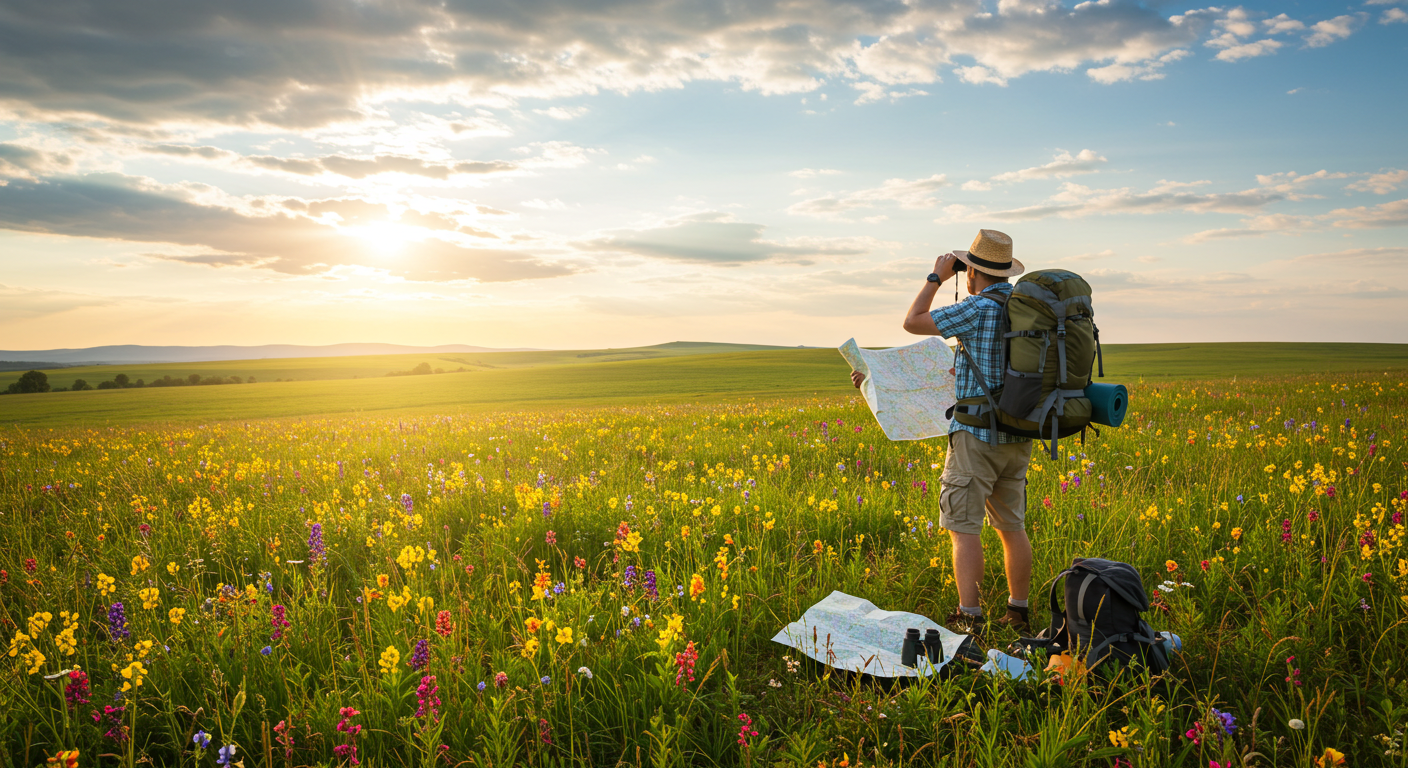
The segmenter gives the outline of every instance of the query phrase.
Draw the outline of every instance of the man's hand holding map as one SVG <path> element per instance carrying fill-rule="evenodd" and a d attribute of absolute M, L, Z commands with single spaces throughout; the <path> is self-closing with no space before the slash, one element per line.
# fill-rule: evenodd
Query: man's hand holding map
<path fill-rule="evenodd" d="M 886 436 L 893 441 L 922 439 L 949 434 L 949 419 L 944 415 L 956 401 L 953 350 L 935 336 L 912 345 L 882 350 L 861 349 L 852 338 L 838 349 L 853 369 L 866 375 L 860 390 Z"/>

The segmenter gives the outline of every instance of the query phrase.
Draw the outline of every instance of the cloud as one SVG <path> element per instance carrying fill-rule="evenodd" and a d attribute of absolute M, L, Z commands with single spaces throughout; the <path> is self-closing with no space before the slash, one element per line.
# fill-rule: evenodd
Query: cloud
<path fill-rule="evenodd" d="M 520 168 L 517 164 L 505 161 L 477 161 L 435 162 L 415 157 L 387 154 L 368 156 L 355 156 L 336 154 L 313 158 L 289 158 L 266 155 L 244 155 L 216 147 L 165 143 L 142 145 L 139 150 L 147 153 L 219 162 L 236 168 L 278 172 L 299 176 L 332 176 L 357 180 L 384 174 L 402 174 L 444 180 L 457 176 L 469 176 L 510 172 Z"/>
<path fill-rule="evenodd" d="M 886 180 L 878 187 L 808 199 L 794 204 L 787 209 L 790 214 L 822 218 L 838 218 L 851 210 L 872 208 L 879 203 L 893 203 L 904 209 L 920 209 L 933 207 L 939 202 L 933 195 L 937 190 L 950 185 L 945 174 L 936 174 L 926 178 L 910 180 L 898 178 Z"/>
<path fill-rule="evenodd" d="M 1408 12 L 1396 7 L 1385 10 L 1381 15 L 1378 24 L 1385 25 L 1396 23 L 1408 23 Z"/>
<path fill-rule="evenodd" d="M 1290 18 L 1286 13 L 1281 13 L 1275 17 L 1261 21 L 1267 34 L 1280 34 L 1303 30 L 1305 26 L 1303 22 Z"/>
<path fill-rule="evenodd" d="M 1166 65 L 1192 55 L 1187 49 L 1176 49 L 1161 56 L 1140 62 L 1125 63 L 1117 62 L 1101 67 L 1093 67 L 1087 70 L 1087 75 L 1098 83 L 1107 84 L 1138 79 L 1147 81 L 1163 79 L 1165 75 L 1161 70 Z"/>
<path fill-rule="evenodd" d="M 955 71 L 963 82 L 977 85 L 990 84 L 1006 88 L 1009 78 L 999 75 L 994 69 L 979 65 L 958 67 Z"/>
<path fill-rule="evenodd" d="M 1332 210 L 1327 217 L 1333 220 L 1334 227 L 1358 229 L 1408 226 L 1408 198 L 1372 206 L 1365 206 Z"/>
<path fill-rule="evenodd" d="M 982 220 L 1025 221 L 1054 217 L 1077 218 L 1095 215 L 1163 213 L 1167 212 L 1252 214 L 1273 202 L 1287 199 L 1287 194 L 1269 189 L 1252 189 L 1239 192 L 1201 194 L 1190 191 L 1208 182 L 1187 183 L 1163 181 L 1147 192 L 1138 192 L 1128 188 L 1108 189 L 1095 189 L 1070 182 L 1064 183 L 1058 193 L 1037 205 L 1004 210 L 978 210 L 955 205 L 945 209 L 945 222 Z"/>
<path fill-rule="evenodd" d="M 206 4 L 161 0 L 132 4 L 52 0 L 8 5 L 0 23 L 0 100 L 40 121 L 91 117 L 132 126 L 201 125 L 292 131 L 380 122 L 389 104 L 446 103 L 468 107 L 511 106 L 520 100 L 679 88 L 696 81 L 728 82 L 762 94 L 810 92 L 834 81 L 855 82 L 868 100 L 920 94 L 913 86 L 939 82 L 939 68 L 954 66 L 965 82 L 999 84 L 1031 72 L 1070 72 L 1091 64 L 1098 82 L 1154 76 L 1170 52 L 1196 44 L 1217 21 L 1227 21 L 1242 10 L 1202 9 L 1165 17 L 1161 3 L 1106 0 L 1073 3 L 1003 0 L 993 9 L 976 0 L 909 3 L 895 0 L 727 3 L 698 0 L 642 0 L 584 3 L 573 0 L 448 0 L 385 0 L 351 3 L 334 0 L 291 0 L 281 3 Z M 497 133 L 501 127 L 472 116 L 443 129 Z M 554 120 L 578 117 L 583 107 L 550 106 L 536 111 Z M 1333 19 L 1311 37 L 1339 35 Z"/>
<path fill-rule="evenodd" d="M 377 218 L 387 212 L 383 205 L 352 199 L 304 202 L 294 200 L 284 208 L 304 213 L 281 212 L 252 215 L 229 207 L 206 205 L 177 198 L 176 191 L 130 176 L 35 181 L 17 180 L 0 187 L 0 228 L 29 232 L 183 246 L 188 252 L 156 258 L 199 265 L 253 267 L 293 275 L 327 274 L 341 268 L 361 268 L 416 281 L 474 280 L 492 282 L 550 277 L 574 272 L 573 266 L 546 261 L 526 251 L 469 247 L 433 237 L 414 239 L 412 230 L 393 256 L 382 253 L 375 244 L 320 217 L 335 216 L 331 222 L 364 225 L 400 226 Z"/>
<path fill-rule="evenodd" d="M 1305 193 L 1305 187 L 1316 182 L 1348 178 L 1351 174 L 1340 172 L 1330 172 L 1323 169 L 1311 174 L 1300 174 L 1290 172 L 1260 175 L 1256 176 L 1259 186 L 1284 194 L 1289 200 L 1300 200 L 1308 198 L 1317 198 L 1321 196 Z"/>
<path fill-rule="evenodd" d="M 1368 14 L 1361 13 L 1342 15 L 1331 19 L 1318 22 L 1309 28 L 1314 32 L 1304 38 L 1306 45 L 1311 48 L 1323 47 L 1348 37 L 1363 23 Z"/>
<path fill-rule="evenodd" d="M 1281 214 L 1269 214 L 1249 218 L 1243 221 L 1243 226 L 1238 228 L 1224 228 L 1201 231 L 1182 239 L 1187 243 L 1201 243 L 1215 240 L 1260 237 L 1274 233 L 1282 233 L 1286 234 L 1304 232 L 1315 228 L 1314 220 L 1310 217 Z"/>
<path fill-rule="evenodd" d="M 1230 62 L 1273 54 L 1286 44 L 1270 36 L 1255 40 L 1247 40 L 1259 32 L 1271 36 L 1310 30 L 1310 34 L 1303 37 L 1307 48 L 1322 47 L 1350 36 L 1368 16 L 1364 13 L 1345 15 L 1317 22 L 1310 26 L 1283 13 L 1271 18 L 1258 19 L 1262 14 L 1238 6 L 1225 12 L 1213 25 L 1219 31 L 1205 42 L 1206 47 L 1221 49 L 1215 59 Z"/>
<path fill-rule="evenodd" d="M 1098 172 L 1098 167 L 1109 161 L 1091 149 L 1083 149 L 1074 157 L 1067 151 L 1062 151 L 1055 155 L 1053 161 L 1047 164 L 1004 173 L 991 177 L 993 182 L 1012 183 L 1036 179 L 1055 178 L 1066 178 L 1071 176 Z"/>
<path fill-rule="evenodd" d="M 0 322 L 5 322 L 49 316 L 80 308 L 106 306 L 118 303 L 118 299 L 70 292 L 12 286 L 0 284 Z"/>
<path fill-rule="evenodd" d="M 788 175 L 798 178 L 812 178 L 817 176 L 830 175 L 840 175 L 843 171 L 832 169 L 821 169 L 803 168 L 789 173 Z"/>
<path fill-rule="evenodd" d="M 1392 169 L 1375 174 L 1371 174 L 1368 178 L 1348 184 L 1346 189 L 1354 191 L 1371 192 L 1378 194 L 1388 194 L 1397 190 L 1400 186 L 1408 181 L 1408 170 L 1400 169 Z"/>
<path fill-rule="evenodd" d="M 567 121 L 573 120 L 586 114 L 590 111 L 588 107 L 583 106 L 575 107 L 568 107 L 555 106 L 544 109 L 537 109 L 533 110 L 534 113 L 546 116 L 556 120 Z"/>
<path fill-rule="evenodd" d="M 1275 263 L 1290 266 L 1311 266 L 1322 267 L 1331 266 L 1339 268 L 1381 270 L 1389 270 L 1408 269 L 1408 247 L 1379 247 L 1351 249 L 1334 252 L 1303 255 Z"/>
<path fill-rule="evenodd" d="M 39 175 L 67 170 L 75 163 L 69 155 L 62 153 L 53 153 L 14 143 L 0 142 L 0 178 L 8 176 L 28 178 L 34 178 Z"/>
<path fill-rule="evenodd" d="M 883 84 L 871 82 L 856 82 L 852 86 L 861 91 L 861 95 L 855 100 L 856 105 L 860 105 L 888 99 L 893 103 L 903 98 L 928 95 L 927 91 L 914 88 L 902 90 L 887 90 Z"/>
<path fill-rule="evenodd" d="M 868 251 L 852 242 L 821 239 L 794 240 L 785 243 L 763 239 L 764 225 L 734 221 L 727 213 L 707 212 L 678 218 L 653 227 L 607 231 L 600 237 L 576 244 L 581 250 L 626 253 L 666 260 L 711 264 L 731 264 L 775 260 L 809 263 L 811 258 L 861 255 Z"/>
<path fill-rule="evenodd" d="M 1253 42 L 1230 45 L 1218 53 L 1215 58 L 1222 61 L 1234 62 L 1242 59 L 1258 57 L 1271 54 L 1283 46 L 1282 42 L 1269 38 Z"/>

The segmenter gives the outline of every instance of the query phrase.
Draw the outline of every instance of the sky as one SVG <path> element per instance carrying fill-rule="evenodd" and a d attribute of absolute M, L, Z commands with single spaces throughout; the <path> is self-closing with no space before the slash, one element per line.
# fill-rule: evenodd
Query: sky
<path fill-rule="evenodd" d="M 1005 0 L 240 0 L 0 0 L 0 348 L 41 349 L 119 344 L 174 345 L 375 342 L 550 348 L 622 347 L 685 340 L 820 346 L 910 344 L 900 322 L 939 254 L 969 246 L 980 227 L 1008 232 L 1026 269 L 1073 269 L 1090 281 L 1105 342 L 1286 341 L 1405 341 L 1408 328 L 1408 0 L 1245 3 Z"/>

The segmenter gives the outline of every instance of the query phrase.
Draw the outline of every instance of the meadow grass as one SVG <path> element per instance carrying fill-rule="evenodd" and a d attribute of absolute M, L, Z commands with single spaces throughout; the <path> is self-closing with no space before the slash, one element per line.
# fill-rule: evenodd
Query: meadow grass
<path fill-rule="evenodd" d="M 676 343 L 648 348 L 570 352 L 496 353 L 473 357 L 495 367 L 431 376 L 384 377 L 386 370 L 407 370 L 426 358 L 417 355 L 326 359 L 245 361 L 260 365 L 257 384 L 49 393 L 0 397 L 0 423 L 34 426 L 101 426 L 143 423 L 182 423 L 379 411 L 412 414 L 451 408 L 478 410 L 729 400 L 797 394 L 841 395 L 849 391 L 848 368 L 835 349 L 766 350 L 709 353 L 722 345 Z M 1107 345 L 1106 380 L 1131 382 L 1147 379 L 1224 379 L 1271 374 L 1397 370 L 1408 369 L 1408 344 L 1199 344 L 1191 345 Z M 201 375 L 251 375 L 244 363 L 206 363 Z M 165 366 L 144 372 L 152 378 L 192 372 L 190 366 Z M 134 380 L 143 372 L 136 367 L 104 367 L 104 378 L 123 370 Z M 56 387 L 79 376 L 66 369 L 53 372 Z M 371 378 L 351 379 L 350 371 L 378 371 Z M 319 379 L 273 382 L 273 378 Z M 652 356 L 633 360 L 629 356 L 647 353 Z"/>
<path fill-rule="evenodd" d="M 493 765 L 1086 766 L 1333 765 L 1337 749 L 1355 766 L 1406 765 L 1401 733 L 1408 725 L 1408 568 L 1403 549 L 1408 498 L 1408 376 L 1401 371 L 1135 384 L 1127 425 L 1033 462 L 1028 493 L 1038 584 L 1080 556 L 1106 556 L 1135 564 L 1157 602 L 1149 623 L 1182 635 L 1185 648 L 1164 678 L 1078 676 L 1013 683 L 974 673 L 897 689 L 795 663 L 769 637 L 834 589 L 941 620 L 956 602 L 945 534 L 935 524 L 946 440 L 889 443 L 855 395 L 778 393 L 755 399 L 474 412 L 454 406 L 412 417 L 363 414 L 182 425 L 0 430 L 0 598 L 10 642 L 0 694 L 0 753 L 27 767 L 62 749 L 79 748 L 86 764 L 213 765 L 217 748 L 236 744 L 246 765 Z M 1007 594 L 995 562 L 989 563 L 982 601 L 996 611 Z M 1000 648 L 1016 636 L 995 627 L 984 642 Z M 649 363 L 700 374 L 686 359 Z M 1214 709 L 1236 718 L 1230 734 Z"/>
<path fill-rule="evenodd" d="M 150 383 L 165 376 L 184 378 L 193 373 L 206 377 L 255 377 L 259 382 L 302 381 L 385 377 L 389 373 L 409 370 L 424 362 L 433 369 L 477 371 L 665 359 L 683 356 L 756 351 L 780 351 L 784 348 L 774 346 L 701 342 L 672 342 L 653 346 L 611 349 L 522 351 L 518 352 L 371 355 L 335 357 L 281 358 L 183 363 L 153 363 L 133 365 L 97 365 L 44 369 L 52 387 L 70 388 L 76 379 L 82 379 L 92 386 L 125 372 L 133 382 L 140 378 Z M 17 380 L 25 371 L 0 371 L 0 390 Z"/>

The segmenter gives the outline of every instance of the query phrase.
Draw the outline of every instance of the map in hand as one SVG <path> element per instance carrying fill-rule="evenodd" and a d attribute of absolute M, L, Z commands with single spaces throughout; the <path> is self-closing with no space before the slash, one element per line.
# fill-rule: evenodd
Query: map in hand
<path fill-rule="evenodd" d="M 879 350 L 861 349 L 852 338 L 839 347 L 839 351 L 853 369 L 867 376 L 861 387 L 862 394 L 885 434 L 892 441 L 917 440 L 949 434 L 949 420 L 944 414 L 955 402 L 954 351 L 936 336 L 902 347 Z"/>

